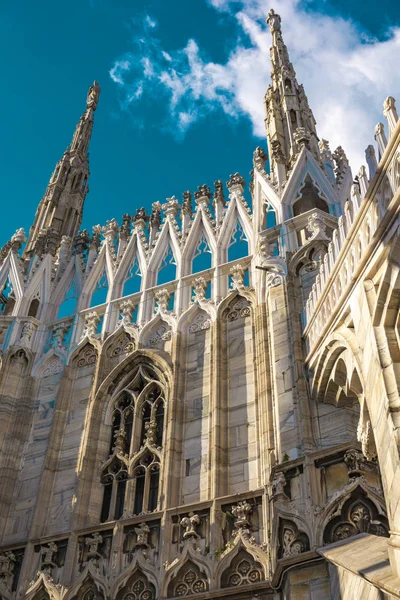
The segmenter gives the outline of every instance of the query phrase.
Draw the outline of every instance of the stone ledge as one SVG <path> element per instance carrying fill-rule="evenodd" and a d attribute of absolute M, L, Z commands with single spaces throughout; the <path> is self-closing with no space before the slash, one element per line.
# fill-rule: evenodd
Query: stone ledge
<path fill-rule="evenodd" d="M 388 555 L 388 538 L 376 536 L 364 533 L 323 547 L 316 551 L 329 562 L 338 567 L 342 568 L 367 581 L 379 589 L 391 595 L 395 598 L 400 598 L 400 580 L 393 575 L 390 565 Z"/>

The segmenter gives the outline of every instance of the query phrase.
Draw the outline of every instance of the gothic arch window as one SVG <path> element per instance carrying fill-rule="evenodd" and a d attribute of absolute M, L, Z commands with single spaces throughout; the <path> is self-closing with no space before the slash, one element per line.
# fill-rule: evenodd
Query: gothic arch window
<path fill-rule="evenodd" d="M 242 224 L 238 218 L 236 224 L 231 237 L 228 247 L 228 262 L 242 258 L 248 255 L 249 252 L 248 239 L 244 231 Z"/>
<path fill-rule="evenodd" d="M 153 584 L 149 582 L 149 581 L 142 571 L 138 569 L 130 579 L 127 584 L 117 595 L 116 600 L 156 600 L 156 590 Z"/>
<path fill-rule="evenodd" d="M 78 298 L 76 286 L 75 278 L 72 278 L 70 285 L 61 303 L 58 311 L 57 318 L 58 319 L 69 316 L 74 314 L 76 310 L 77 298 Z"/>
<path fill-rule="evenodd" d="M 367 497 L 360 487 L 353 491 L 351 496 L 344 504 L 340 513 L 329 521 L 325 529 L 323 537 L 325 543 L 329 543 L 339 541 L 361 533 L 367 533 L 387 537 L 389 536 L 388 522 L 386 517 L 382 514 L 380 514 L 374 503 Z"/>
<path fill-rule="evenodd" d="M 108 281 L 105 268 L 97 281 L 91 297 L 90 306 L 91 307 L 99 305 L 105 303 L 107 298 L 108 292 Z"/>
<path fill-rule="evenodd" d="M 28 311 L 28 316 L 34 317 L 38 317 L 37 316 L 40 306 L 40 294 L 39 290 L 38 290 L 31 301 Z"/>
<path fill-rule="evenodd" d="M 168 589 L 168 597 L 183 597 L 208 591 L 209 587 L 209 583 L 206 575 L 199 567 L 189 560 L 181 568 L 169 584 Z"/>
<path fill-rule="evenodd" d="M 164 255 L 159 268 L 157 276 L 157 285 L 170 282 L 176 280 L 176 259 L 169 244 L 168 247 Z"/>
<path fill-rule="evenodd" d="M 147 369 L 139 367 L 130 385 L 112 400 L 109 457 L 102 467 L 101 482 L 104 486 L 101 522 L 121 518 L 125 510 L 130 514 L 139 514 L 156 510 L 159 503 L 159 492 L 160 472 L 163 448 L 165 399 L 161 385 Z"/>
<path fill-rule="evenodd" d="M 300 197 L 293 205 L 293 213 L 295 217 L 303 213 L 313 209 L 317 208 L 325 212 L 329 213 L 329 208 L 327 202 L 320 197 L 318 190 L 314 184 L 310 176 L 307 175 L 300 193 Z"/>
<path fill-rule="evenodd" d="M 196 249 L 193 255 L 191 272 L 194 273 L 208 269 L 212 268 L 212 252 L 208 242 L 203 234 L 197 243 Z"/>
<path fill-rule="evenodd" d="M 12 313 L 15 303 L 15 296 L 13 290 L 12 284 L 9 277 L 8 278 L 0 294 L 0 314 L 6 315 L 10 315 Z"/>
<path fill-rule="evenodd" d="M 242 549 L 232 561 L 231 565 L 223 573 L 221 579 L 221 588 L 236 587 L 243 585 L 254 584 L 264 580 L 264 572 L 261 564 L 255 561 L 253 557 L 246 551 Z"/>
<path fill-rule="evenodd" d="M 139 292 L 141 287 L 142 275 L 139 262 L 137 256 L 135 256 L 128 271 L 126 278 L 124 282 L 122 296 L 127 296 Z"/>
<path fill-rule="evenodd" d="M 276 219 L 276 212 L 272 204 L 271 204 L 267 199 L 265 203 L 266 207 L 266 229 L 271 228 L 275 226 L 277 222 Z"/>

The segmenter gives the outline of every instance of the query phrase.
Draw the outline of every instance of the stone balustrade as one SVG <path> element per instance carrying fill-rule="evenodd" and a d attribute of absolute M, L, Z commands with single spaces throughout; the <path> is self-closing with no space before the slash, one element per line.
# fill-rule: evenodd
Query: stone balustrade
<path fill-rule="evenodd" d="M 344 204 L 344 214 L 338 219 L 338 227 L 333 233 L 327 252 L 320 265 L 319 271 L 306 304 L 306 323 L 304 334 L 311 349 L 315 344 L 334 313 L 339 309 L 347 296 L 348 291 L 362 272 L 363 266 L 382 240 L 390 227 L 396 226 L 400 200 L 399 190 L 400 184 L 400 122 L 397 120 L 397 127 L 391 129 L 391 135 L 372 177 L 368 180 L 365 167 L 360 168 L 358 180 L 352 187 L 351 199 Z"/>

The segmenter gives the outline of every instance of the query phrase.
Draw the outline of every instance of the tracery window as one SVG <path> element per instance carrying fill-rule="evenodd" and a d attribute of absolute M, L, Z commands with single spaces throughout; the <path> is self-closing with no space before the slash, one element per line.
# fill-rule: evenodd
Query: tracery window
<path fill-rule="evenodd" d="M 117 596 L 117 600 L 156 600 L 156 591 L 154 585 L 148 581 L 147 577 L 139 570 L 138 570 L 131 579 L 127 586 L 120 591 Z"/>
<path fill-rule="evenodd" d="M 232 236 L 229 243 L 228 248 L 228 262 L 239 259 L 247 256 L 249 252 L 248 239 L 244 231 L 242 224 L 239 219 L 237 219 L 234 231 L 232 232 Z"/>
<path fill-rule="evenodd" d="M 59 310 L 57 315 L 57 319 L 72 315 L 75 313 L 78 295 L 77 292 L 75 278 L 73 278 L 67 291 L 60 305 Z"/>
<path fill-rule="evenodd" d="M 93 307 L 105 303 L 107 298 L 108 292 L 108 281 L 107 277 L 106 270 L 104 269 L 98 280 L 96 284 L 93 292 L 91 298 L 90 306 Z"/>
<path fill-rule="evenodd" d="M 15 303 L 15 296 L 13 290 L 12 284 L 9 278 L 8 278 L 0 294 L 0 313 L 4 315 L 8 315 L 12 313 Z"/>
<path fill-rule="evenodd" d="M 124 296 L 132 294 L 140 291 L 141 285 L 142 275 L 139 262 L 137 256 L 135 256 L 130 267 L 125 280 L 122 295 Z"/>
<path fill-rule="evenodd" d="M 170 245 L 169 244 L 166 253 L 165 253 L 158 271 L 157 280 L 157 285 L 170 282 L 176 280 L 176 260 Z"/>
<path fill-rule="evenodd" d="M 116 396 L 112 403 L 109 456 L 103 465 L 101 472 L 101 482 L 104 486 L 104 491 L 101 515 L 101 522 L 121 518 L 124 512 L 129 515 L 155 511 L 159 502 L 159 481 L 163 450 L 165 400 L 162 387 L 150 371 L 141 366 L 139 367 L 131 384 Z"/>
<path fill-rule="evenodd" d="M 212 252 L 208 242 L 203 234 L 197 244 L 197 245 L 192 261 L 192 273 L 194 273 L 208 269 L 210 269 L 212 265 Z"/>

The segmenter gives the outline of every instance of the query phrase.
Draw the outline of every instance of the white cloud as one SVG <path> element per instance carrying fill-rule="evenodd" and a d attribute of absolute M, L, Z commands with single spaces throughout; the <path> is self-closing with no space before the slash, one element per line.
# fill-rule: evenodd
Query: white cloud
<path fill-rule="evenodd" d="M 150 16 L 151 15 L 146 15 L 145 20 L 145 22 L 150 28 L 154 29 L 157 25 L 157 21 Z"/>
<path fill-rule="evenodd" d="M 281 15 L 283 35 L 299 80 L 303 83 L 316 119 L 319 136 L 330 140 L 332 150 L 339 144 L 344 147 L 355 170 L 364 161 L 364 149 L 373 139 L 374 126 L 382 118 L 382 103 L 388 95 L 400 96 L 400 27 L 387 32 L 387 39 L 383 41 L 369 38 L 355 23 L 341 18 L 305 11 L 298 0 L 274 0 L 274 9 Z M 254 134 L 262 139 L 265 135 L 264 126 L 263 97 L 270 80 L 269 50 L 271 43 L 269 28 L 265 25 L 266 7 L 265 0 L 208 0 L 216 10 L 229 13 L 237 22 L 241 34 L 224 65 L 213 62 L 192 38 L 183 49 L 173 52 L 164 50 L 149 28 L 155 28 L 156 22 L 147 15 L 144 25 L 148 31 L 144 39 L 136 41 L 140 58 L 134 53 L 116 61 L 110 74 L 115 82 L 122 85 L 125 93 L 123 103 L 125 107 L 145 94 L 164 93 L 169 97 L 169 111 L 165 118 L 170 121 L 172 131 L 178 130 L 181 135 L 196 121 L 216 110 L 222 111 L 230 118 L 248 117 L 251 121 Z"/>

